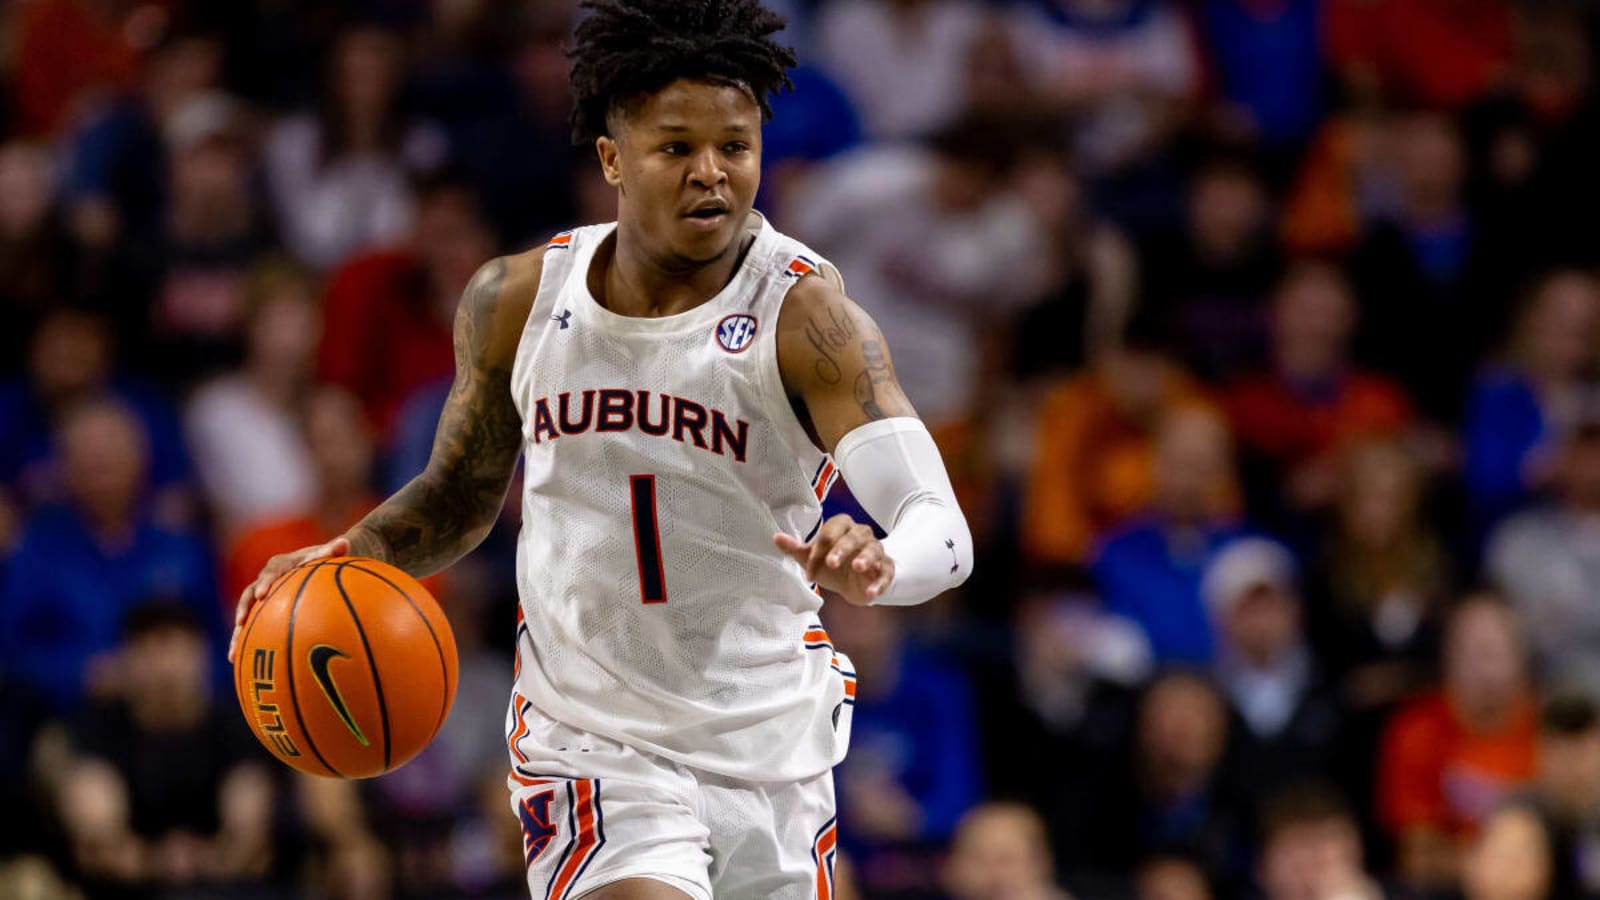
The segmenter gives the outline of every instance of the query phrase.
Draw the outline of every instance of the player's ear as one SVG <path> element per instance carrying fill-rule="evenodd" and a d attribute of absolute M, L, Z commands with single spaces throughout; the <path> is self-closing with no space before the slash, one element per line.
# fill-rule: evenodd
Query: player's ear
<path fill-rule="evenodd" d="M 619 145 L 614 139 L 608 136 L 601 136 L 596 139 L 596 151 L 606 182 L 613 187 L 621 187 L 621 175 L 619 159 Z"/>

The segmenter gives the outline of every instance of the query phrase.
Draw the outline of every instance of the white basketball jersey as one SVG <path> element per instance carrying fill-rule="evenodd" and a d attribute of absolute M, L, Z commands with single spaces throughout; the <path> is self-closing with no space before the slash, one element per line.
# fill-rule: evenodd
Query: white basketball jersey
<path fill-rule="evenodd" d="M 517 565 L 522 619 L 518 628 L 517 693 L 560 722 L 702 770 L 759 781 L 798 780 L 825 772 L 844 756 L 855 690 L 848 659 L 836 655 L 817 617 L 822 598 L 805 581 L 802 568 L 772 546 L 775 531 L 809 539 L 821 523 L 821 499 L 835 476 L 833 462 L 813 445 L 792 410 L 780 377 L 775 338 L 779 310 L 787 291 L 824 261 L 752 213 L 754 240 L 733 278 L 713 299 L 687 312 L 660 318 L 621 317 L 598 304 L 587 287 L 594 251 L 616 229 L 614 224 L 576 229 L 552 239 L 544 258 L 541 284 L 516 356 L 511 385 L 525 435 L 525 483 Z"/>

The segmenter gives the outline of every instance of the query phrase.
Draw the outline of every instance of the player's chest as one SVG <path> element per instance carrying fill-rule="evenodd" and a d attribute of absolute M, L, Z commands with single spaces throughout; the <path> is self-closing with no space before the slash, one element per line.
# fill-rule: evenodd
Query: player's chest
<path fill-rule="evenodd" d="M 764 420 L 764 381 L 756 354 L 728 353 L 698 334 L 619 336 L 601 333 L 561 336 L 547 331 L 520 368 L 513 387 L 529 455 L 611 454 L 623 446 L 644 455 L 703 454 L 743 464 Z"/>

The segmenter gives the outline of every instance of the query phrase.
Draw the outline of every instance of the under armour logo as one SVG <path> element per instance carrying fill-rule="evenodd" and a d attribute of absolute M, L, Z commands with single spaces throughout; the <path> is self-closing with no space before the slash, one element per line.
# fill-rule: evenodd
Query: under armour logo
<path fill-rule="evenodd" d="M 559 322 L 561 330 L 565 330 L 569 328 L 569 321 L 572 315 L 571 310 L 563 310 L 556 314 L 550 316 L 550 320 Z"/>
<path fill-rule="evenodd" d="M 951 539 L 946 538 L 945 545 L 952 553 L 953 559 L 952 567 L 950 573 L 956 573 L 959 568 L 959 557 L 955 550 L 955 542 Z"/>

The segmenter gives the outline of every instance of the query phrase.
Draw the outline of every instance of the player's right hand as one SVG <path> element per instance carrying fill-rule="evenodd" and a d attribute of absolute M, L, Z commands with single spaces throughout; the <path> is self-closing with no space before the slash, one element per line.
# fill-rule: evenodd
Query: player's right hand
<path fill-rule="evenodd" d="M 235 624 L 230 643 L 227 657 L 230 663 L 235 662 L 241 639 L 242 628 L 250 609 L 265 596 L 272 583 L 284 573 L 305 563 L 327 558 L 347 555 L 350 550 L 350 541 L 342 536 L 329 542 L 274 556 L 266 564 L 256 579 L 241 593 L 236 607 Z"/>

